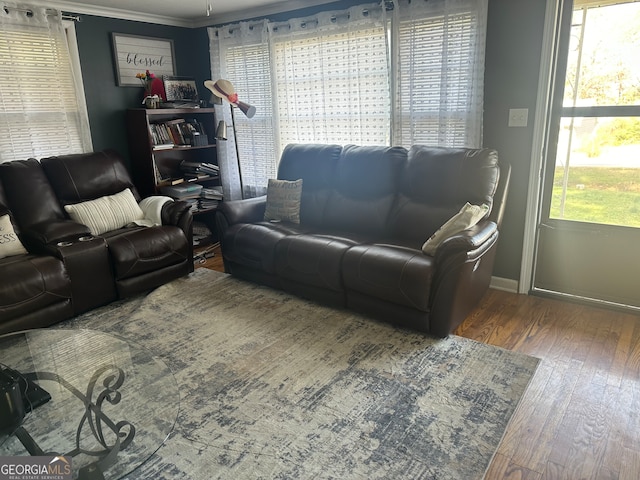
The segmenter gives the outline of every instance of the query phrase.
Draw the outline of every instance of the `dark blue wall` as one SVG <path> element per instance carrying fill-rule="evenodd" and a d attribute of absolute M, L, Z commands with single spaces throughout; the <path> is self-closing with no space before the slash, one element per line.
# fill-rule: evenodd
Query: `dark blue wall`
<path fill-rule="evenodd" d="M 141 107 L 143 87 L 117 86 L 111 36 L 112 32 L 171 39 L 174 43 L 174 51 L 176 63 L 176 75 L 195 78 L 202 98 L 209 98 L 202 82 L 210 78 L 209 43 L 206 28 L 194 29 L 166 26 L 86 15 L 82 15 L 82 21 L 76 24 L 76 30 L 85 92 L 94 150 L 114 148 L 128 158 L 128 146 L 125 125 L 125 109 Z"/>

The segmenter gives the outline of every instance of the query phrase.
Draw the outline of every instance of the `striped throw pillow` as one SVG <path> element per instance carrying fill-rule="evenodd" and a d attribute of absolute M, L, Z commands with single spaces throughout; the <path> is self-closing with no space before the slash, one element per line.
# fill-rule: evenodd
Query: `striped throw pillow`
<path fill-rule="evenodd" d="M 103 233 L 123 227 L 134 221 L 144 218 L 144 214 L 135 199 L 130 189 L 128 188 L 117 194 L 103 197 L 93 200 L 65 206 L 65 210 L 74 221 L 88 226 L 93 235 L 99 235 Z"/>

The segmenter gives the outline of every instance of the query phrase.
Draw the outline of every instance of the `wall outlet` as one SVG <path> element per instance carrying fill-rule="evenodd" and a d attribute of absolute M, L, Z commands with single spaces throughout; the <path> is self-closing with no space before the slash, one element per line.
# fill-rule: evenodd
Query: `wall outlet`
<path fill-rule="evenodd" d="M 509 110 L 509 114 L 508 127 L 527 127 L 528 123 L 528 108 L 516 108 Z"/>

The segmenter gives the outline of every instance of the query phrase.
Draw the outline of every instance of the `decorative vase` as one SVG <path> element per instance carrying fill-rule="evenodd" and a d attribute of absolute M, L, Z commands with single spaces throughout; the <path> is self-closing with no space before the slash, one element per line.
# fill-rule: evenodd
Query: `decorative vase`
<path fill-rule="evenodd" d="M 149 96 L 145 97 L 145 107 L 149 109 L 154 109 L 159 108 L 159 98 L 156 94 L 156 96 Z"/>

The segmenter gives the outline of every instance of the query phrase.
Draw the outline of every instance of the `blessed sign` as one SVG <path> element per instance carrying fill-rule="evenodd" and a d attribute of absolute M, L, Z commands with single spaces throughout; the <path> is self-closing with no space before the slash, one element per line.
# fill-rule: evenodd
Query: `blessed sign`
<path fill-rule="evenodd" d="M 115 33 L 112 33 L 113 48 L 117 82 L 118 86 L 141 86 L 140 80 L 136 78 L 136 73 L 143 73 L 148 70 L 160 79 L 164 75 L 175 75 L 175 60 L 172 40 Z"/>

